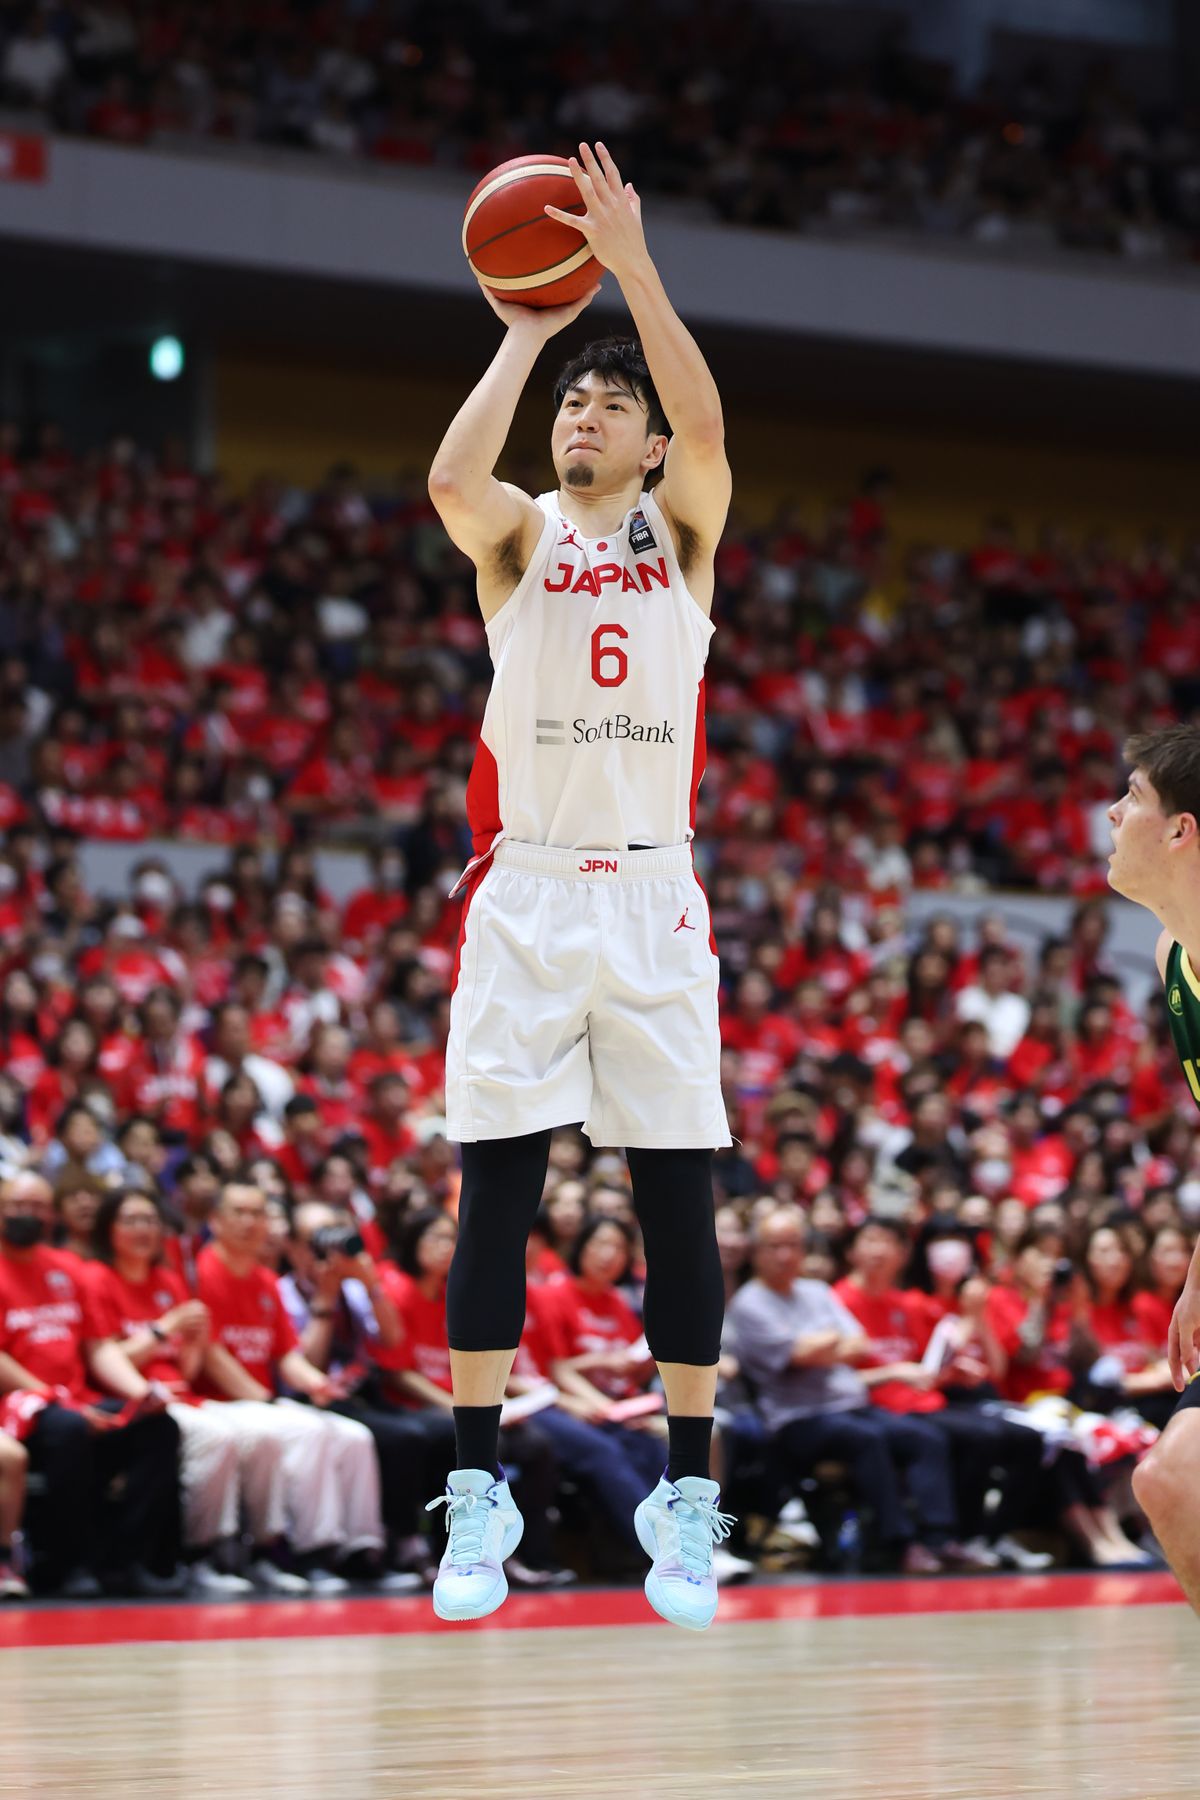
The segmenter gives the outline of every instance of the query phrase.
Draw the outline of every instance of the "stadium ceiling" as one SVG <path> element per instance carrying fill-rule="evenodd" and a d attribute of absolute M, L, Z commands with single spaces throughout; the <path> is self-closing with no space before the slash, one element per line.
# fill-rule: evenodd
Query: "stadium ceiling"
<path fill-rule="evenodd" d="M 477 375 L 498 341 L 495 321 L 475 298 L 107 253 L 58 249 L 10 240 L 2 244 L 6 279 L 0 285 L 0 340 L 9 348 L 82 338 L 147 342 L 165 330 L 182 337 L 199 352 L 310 356 L 324 364 L 371 365 L 400 374 L 406 365 Z M 723 389 L 754 411 L 800 406 L 807 417 L 952 428 L 967 425 L 1014 441 L 1035 432 L 1043 445 L 1108 435 L 1127 448 L 1194 449 L 1200 382 L 1006 359 L 932 353 L 824 338 L 746 331 L 706 325 L 703 344 Z M 619 318 L 596 310 L 597 327 L 609 330 Z"/>

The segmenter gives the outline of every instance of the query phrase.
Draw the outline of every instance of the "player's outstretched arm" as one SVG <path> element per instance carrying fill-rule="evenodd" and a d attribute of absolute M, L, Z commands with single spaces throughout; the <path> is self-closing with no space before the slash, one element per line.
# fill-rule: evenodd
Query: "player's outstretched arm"
<path fill-rule="evenodd" d="M 428 492 L 453 542 L 478 565 L 516 531 L 540 529 L 541 517 L 533 501 L 511 485 L 499 482 L 493 472 L 508 437 L 517 405 L 539 353 L 548 339 L 574 320 L 599 290 L 599 283 L 579 301 L 564 307 L 542 309 L 500 302 L 484 288 L 484 297 L 508 330 L 489 368 L 454 418 L 434 458 L 428 478 Z"/>
<path fill-rule="evenodd" d="M 673 431 L 657 498 L 678 521 L 690 525 L 708 549 L 714 549 L 723 527 L 731 495 L 731 478 L 724 447 L 724 421 L 718 389 L 700 349 L 676 313 L 646 247 L 641 218 L 641 202 L 631 184 L 622 184 L 619 172 L 602 142 L 594 150 L 581 143 L 579 158 L 569 162 L 587 212 L 581 217 L 547 206 L 547 214 L 582 231 L 600 262 L 614 274 L 629 306 L 656 389 Z"/>

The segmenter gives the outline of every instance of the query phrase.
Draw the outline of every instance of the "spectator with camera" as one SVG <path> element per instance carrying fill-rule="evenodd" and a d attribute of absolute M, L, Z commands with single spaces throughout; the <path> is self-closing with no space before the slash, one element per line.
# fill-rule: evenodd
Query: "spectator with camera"
<path fill-rule="evenodd" d="M 330 1560 L 359 1569 L 350 1559 L 377 1556 L 384 1548 L 378 1461 L 367 1426 L 328 1410 L 339 1391 L 335 1382 L 304 1355 L 279 1290 L 278 1279 L 262 1262 L 269 1230 L 266 1199 L 260 1189 L 235 1179 L 225 1182 L 211 1220 L 213 1239 L 197 1257 L 197 1297 L 209 1308 L 212 1341 L 205 1355 L 202 1392 L 217 1400 L 259 1401 L 259 1421 L 283 1446 L 288 1538 L 304 1569 L 301 1592 L 344 1593 L 348 1580 L 325 1565 Z M 254 1571 L 263 1585 L 297 1591 L 275 1580 L 266 1565 Z M 307 1405 L 283 1396 L 287 1389 L 305 1398 Z"/>
<path fill-rule="evenodd" d="M 338 1392 L 329 1409 L 365 1425 L 374 1439 L 380 1469 L 382 1514 L 388 1537 L 388 1557 L 398 1570 L 425 1569 L 430 1559 L 421 1529 L 421 1504 L 429 1492 L 441 1486 L 454 1461 L 453 1418 L 436 1408 L 411 1414 L 389 1405 L 380 1387 L 378 1370 L 402 1365 L 403 1333 L 397 1308 L 351 1214 L 312 1200 L 294 1208 L 286 1250 L 289 1270 L 279 1288 L 306 1358 L 334 1379 Z M 407 1584 L 392 1578 L 389 1591 L 402 1591 Z"/>
<path fill-rule="evenodd" d="M 0 1188 L 0 1426 L 23 1439 L 32 1471 L 46 1480 L 33 1535 L 35 1586 L 70 1598 L 96 1597 L 102 1590 L 146 1594 L 180 1591 L 176 1573 L 179 1549 L 178 1426 L 167 1414 L 168 1394 L 150 1383 L 119 1348 L 98 1330 L 78 1264 L 47 1246 L 53 1219 L 53 1193 L 43 1177 L 22 1172 Z M 112 1498 L 109 1484 L 121 1477 L 120 1496 Z"/>

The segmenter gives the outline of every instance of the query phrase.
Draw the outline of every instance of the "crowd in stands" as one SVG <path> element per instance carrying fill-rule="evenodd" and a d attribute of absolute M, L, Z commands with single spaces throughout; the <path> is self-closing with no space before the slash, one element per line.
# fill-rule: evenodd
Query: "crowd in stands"
<path fill-rule="evenodd" d="M 606 5 L 593 18 L 574 1 L 545 5 L 335 0 L 326 5 L 133 8 L 119 0 L 45 0 L 27 9 L 6 8 L 0 28 L 0 89 L 11 107 L 32 108 L 60 128 L 126 144 L 216 142 L 293 146 L 344 160 L 460 169 L 471 179 L 511 156 L 570 152 L 581 137 L 603 137 L 643 193 L 667 193 L 732 222 L 782 229 L 905 229 L 1010 248 L 1077 247 L 1142 260 L 1194 255 L 1200 238 L 1200 128 L 1194 115 L 1140 108 L 1124 93 L 1113 65 L 1098 63 L 1084 87 L 1057 79 L 1052 61 L 1031 67 L 1012 84 L 989 79 L 972 92 L 956 92 L 949 69 L 908 56 L 894 40 L 862 66 L 830 66 L 800 8 L 681 6 L 672 0 Z"/>
<path fill-rule="evenodd" d="M 419 1511 L 453 1456 L 443 1307 L 459 1178 L 441 1107 L 448 1000 L 460 909 L 447 892 L 470 852 L 463 797 L 490 671 L 469 577 L 419 490 L 373 501 L 346 467 L 308 496 L 264 482 L 241 498 L 170 451 L 157 461 L 122 440 L 80 459 L 48 428 L 31 443 L 0 425 L 0 1556 L 12 1546 L 29 1477 L 30 1574 L 46 1592 L 161 1591 L 182 1564 L 202 1591 L 338 1592 L 352 1578 L 391 1590 L 426 1579 L 434 1553 Z M 1145 1557 L 1125 1477 L 1171 1405 L 1161 1346 L 1200 1212 L 1200 1136 L 1158 994 L 1135 1012 L 1106 951 L 1105 808 L 1122 789 L 1121 736 L 1195 705 L 1197 548 L 1148 538 L 1132 555 L 1047 528 L 1032 550 L 996 520 L 967 554 L 890 541 L 887 478 L 877 472 L 816 527 L 789 510 L 761 529 L 735 518 L 720 551 L 697 845 L 723 964 L 722 1076 L 735 1144 L 715 1159 L 730 1301 L 719 1454 L 733 1505 L 794 1546 L 809 1504 L 827 1562 L 839 1555 L 829 1517 L 861 1517 L 865 1555 L 917 1571 L 1029 1560 L 1027 1526 L 1097 1564 Z M 639 1323 L 639 1252 L 623 1157 L 556 1134 L 505 1441 L 528 1519 L 519 1579 L 543 1587 L 571 1579 L 558 1514 L 605 1518 L 614 1559 L 633 1554 L 626 1501 L 661 1467 L 661 1408 Z M 914 889 L 975 891 L 981 879 L 1075 895 L 1070 929 L 1022 952 L 997 910 L 969 931 L 944 914 L 915 927 L 903 908 Z M 367 843 L 371 878 L 340 903 L 323 888 L 312 847 Z M 133 845 L 122 891 L 95 893 L 84 874 L 84 840 Z M 159 837 L 210 846 L 209 866 L 189 885 Z M 748 1572 L 742 1542 L 722 1574 Z"/>

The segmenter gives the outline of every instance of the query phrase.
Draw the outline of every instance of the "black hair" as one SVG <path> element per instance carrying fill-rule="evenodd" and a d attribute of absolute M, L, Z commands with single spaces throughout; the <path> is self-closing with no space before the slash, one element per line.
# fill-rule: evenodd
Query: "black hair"
<path fill-rule="evenodd" d="M 451 1219 L 451 1215 L 439 1208 L 428 1207 L 407 1216 L 401 1221 L 396 1241 L 396 1261 L 403 1272 L 417 1279 L 422 1273 L 417 1254 L 420 1242 L 429 1230 L 444 1220 Z"/>
<path fill-rule="evenodd" d="M 899 1218 L 877 1214 L 869 1214 L 854 1227 L 849 1241 L 851 1245 L 855 1244 L 864 1231 L 870 1228 L 881 1229 L 893 1237 L 896 1242 L 907 1251 L 912 1249 L 912 1236 L 908 1227 Z"/>
<path fill-rule="evenodd" d="M 568 389 L 581 385 L 588 374 L 593 373 L 629 392 L 646 408 L 648 434 L 671 436 L 671 428 L 662 406 L 640 344 L 636 339 L 614 336 L 592 341 L 562 368 L 554 388 L 554 410 L 557 415 Z"/>
<path fill-rule="evenodd" d="M 569 1270 L 576 1276 L 581 1275 L 583 1253 L 587 1245 L 600 1229 L 610 1227 L 619 1231 L 625 1241 L 627 1254 L 624 1268 L 617 1277 L 614 1285 L 619 1285 L 627 1279 L 632 1262 L 635 1242 L 633 1231 L 622 1218 L 601 1213 L 587 1219 L 566 1258 Z"/>
<path fill-rule="evenodd" d="M 928 1261 L 928 1251 L 932 1242 L 951 1239 L 968 1244 L 976 1261 L 978 1257 L 978 1229 L 965 1224 L 952 1214 L 936 1213 L 926 1218 L 918 1229 L 907 1271 L 907 1284 L 929 1294 L 933 1291 L 933 1280 Z"/>
<path fill-rule="evenodd" d="M 147 1125 L 153 1129 L 161 1142 L 161 1129 L 157 1121 L 149 1115 L 142 1113 L 135 1113 L 129 1115 L 120 1122 L 115 1133 L 115 1140 L 118 1144 L 122 1143 L 132 1129 L 138 1126 Z"/>
<path fill-rule="evenodd" d="M 157 1213 L 160 1226 L 165 1232 L 166 1220 L 162 1205 L 156 1195 L 136 1187 L 118 1187 L 106 1191 L 101 1199 L 93 1226 L 92 1245 L 97 1260 L 111 1267 L 114 1261 L 112 1236 L 113 1226 L 121 1207 L 128 1198 L 136 1198 L 146 1201 Z M 164 1261 L 161 1244 L 154 1261 L 157 1265 Z"/>

